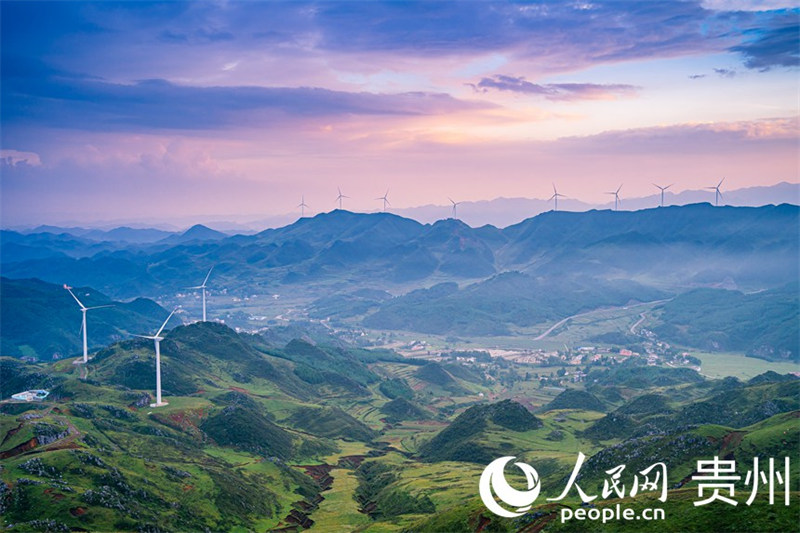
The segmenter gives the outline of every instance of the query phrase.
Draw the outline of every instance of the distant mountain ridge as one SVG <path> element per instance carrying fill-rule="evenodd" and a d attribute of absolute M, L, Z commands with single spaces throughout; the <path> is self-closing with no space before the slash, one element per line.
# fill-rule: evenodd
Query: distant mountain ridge
<path fill-rule="evenodd" d="M 63 236 L 40 245 L 41 233 L 28 236 L 4 232 L 3 238 L 18 247 L 35 249 L 36 254 L 1 253 L 3 273 L 9 278 L 36 277 L 56 284 L 70 278 L 74 283 L 93 286 L 115 297 L 154 296 L 187 287 L 186 272 L 204 273 L 214 265 L 216 282 L 233 292 L 254 285 L 314 284 L 347 273 L 349 286 L 385 289 L 396 285 L 429 286 L 424 280 L 480 281 L 505 271 L 519 271 L 532 276 L 571 275 L 633 280 L 662 287 L 719 286 L 761 288 L 776 287 L 797 280 L 799 207 L 787 204 L 761 207 L 713 207 L 708 204 L 634 211 L 547 212 L 504 229 L 488 226 L 473 228 L 453 218 L 426 225 L 388 213 L 364 214 L 338 210 L 303 219 L 282 228 L 267 230 L 255 235 L 221 238 L 218 232 L 198 228 L 197 234 L 213 236 L 213 240 L 192 239 L 172 244 L 164 242 L 122 250 L 82 249 L 86 255 L 76 259 L 74 240 Z"/>
<path fill-rule="evenodd" d="M 89 227 L 48 225 L 2 228 L 24 234 L 38 233 L 67 234 L 97 241 L 122 241 L 132 243 L 148 243 L 181 233 L 192 225 L 200 224 L 229 235 L 238 234 L 246 235 L 291 225 L 299 219 L 299 213 L 292 212 L 267 216 L 251 215 L 199 215 L 189 218 L 155 220 L 148 223 L 125 221 L 97 223 Z M 504 228 L 553 209 L 553 202 L 544 198 L 500 197 L 489 200 L 459 201 L 458 218 L 474 228 L 486 225 Z M 723 186 L 722 206 L 755 207 L 787 203 L 800 205 L 800 183 L 784 182 L 769 186 L 757 186 L 728 190 Z M 418 221 L 423 224 L 446 219 L 452 215 L 452 205 L 448 203 L 398 208 L 390 208 L 389 212 Z M 714 192 L 702 188 L 674 192 L 668 189 L 664 196 L 664 206 L 683 206 L 714 201 Z M 569 196 L 559 201 L 559 211 L 581 212 L 614 208 L 614 201 L 596 204 L 579 201 L 566 185 L 559 185 L 559 192 Z M 660 192 L 655 189 L 652 195 L 628 198 L 623 183 L 620 210 L 632 211 L 652 208 L 660 205 Z M 376 214 L 375 210 L 363 214 Z"/>

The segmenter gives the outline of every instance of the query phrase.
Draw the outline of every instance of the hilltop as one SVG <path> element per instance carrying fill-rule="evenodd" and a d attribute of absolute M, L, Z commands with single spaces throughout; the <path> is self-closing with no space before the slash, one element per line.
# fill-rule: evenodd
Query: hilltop
<path fill-rule="evenodd" d="M 81 322 L 81 312 L 77 303 L 63 287 L 33 279 L 13 280 L 0 276 L 0 354 L 18 357 L 27 356 L 42 360 L 56 359 L 76 355 L 82 351 Z M 128 337 L 132 334 L 145 334 L 159 327 L 169 313 L 150 299 L 138 298 L 130 302 L 115 301 L 90 287 L 77 287 L 73 290 L 86 307 L 109 305 L 113 307 L 88 311 L 87 325 L 89 348 L 93 351 L 100 347 Z"/>

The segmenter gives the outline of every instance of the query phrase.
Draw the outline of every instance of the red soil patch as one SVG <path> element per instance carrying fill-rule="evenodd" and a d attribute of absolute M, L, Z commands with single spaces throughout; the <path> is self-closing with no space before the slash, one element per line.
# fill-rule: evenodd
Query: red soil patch
<path fill-rule="evenodd" d="M 49 488 L 44 490 L 44 494 L 50 495 L 52 499 L 58 501 L 63 499 L 66 497 L 62 494 L 53 492 L 53 489 Z"/>
<path fill-rule="evenodd" d="M 80 507 L 74 507 L 76 508 L 71 508 L 69 511 L 72 516 L 77 517 L 81 516 L 87 513 L 87 509 Z"/>
<path fill-rule="evenodd" d="M 35 437 L 11 449 L 4 452 L 0 453 L 0 459 L 4 459 L 16 456 L 32 449 L 38 446 L 38 441 Z"/>

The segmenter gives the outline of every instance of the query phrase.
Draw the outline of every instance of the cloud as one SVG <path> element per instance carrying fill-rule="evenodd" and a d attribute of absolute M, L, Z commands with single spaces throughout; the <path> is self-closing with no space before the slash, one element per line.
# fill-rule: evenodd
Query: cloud
<path fill-rule="evenodd" d="M 69 74 L 40 64 L 34 67 L 35 72 L 16 68 L 17 62 L 11 60 L 3 72 L 4 83 L 0 89 L 3 106 L 3 121 L 7 123 L 19 122 L 51 127 L 64 127 L 93 131 L 105 131 L 165 129 L 202 130 L 230 127 L 252 127 L 269 125 L 289 117 L 296 119 L 358 115 L 412 116 L 435 115 L 490 108 L 491 104 L 459 100 L 447 94 L 417 91 L 391 94 L 339 91 L 315 87 L 280 87 L 234 86 L 201 87 L 175 84 L 162 79 L 141 80 L 131 84 L 121 84 Z"/>
<path fill-rule="evenodd" d="M 539 95 L 550 100 L 610 99 L 635 96 L 638 88 L 634 86 L 625 84 L 564 83 L 554 84 L 536 84 L 528 81 L 523 77 L 516 77 L 504 75 L 498 75 L 490 78 L 483 78 L 476 84 L 470 84 L 476 91 L 485 92 L 490 89 L 513 92 L 522 94 Z"/>
<path fill-rule="evenodd" d="M 725 78 L 732 78 L 736 76 L 736 71 L 730 69 L 722 68 L 714 68 L 713 71 L 719 76 Z"/>
<path fill-rule="evenodd" d="M 66 2 L 54 4 L 36 2 L 3 4 L 2 33 L 3 55 L 23 52 L 31 57 L 49 57 L 57 66 L 74 72 L 90 64 L 94 74 L 118 81 L 135 71 L 139 78 L 152 77 L 177 79 L 202 72 L 205 64 L 225 65 L 244 53 L 263 59 L 292 58 L 291 72 L 301 65 L 325 69 L 331 64 L 349 61 L 389 65 L 393 58 L 411 58 L 429 61 L 458 58 L 467 66 L 481 56 L 494 59 L 473 64 L 478 69 L 499 61 L 524 61 L 544 73 L 573 71 L 599 64 L 730 51 L 741 54 L 751 69 L 797 65 L 796 46 L 792 49 L 791 25 L 796 25 L 797 11 L 737 11 L 739 2 L 728 10 L 718 1 L 713 10 L 697 0 L 648 2 L 629 0 L 598 0 L 591 2 L 328 2 L 234 2 L 100 3 Z M 476 76 L 488 73 L 479 71 L 462 76 Z"/>
<path fill-rule="evenodd" d="M 693 80 L 697 79 L 701 79 L 706 77 L 706 75 L 704 74 L 691 74 L 693 75 L 689 75 L 688 78 Z"/>
<path fill-rule="evenodd" d="M 798 35 L 800 35 L 800 10 L 795 10 L 784 12 L 778 17 L 769 21 L 765 27 L 751 29 L 747 33 L 751 38 L 744 43 L 730 47 L 729 51 L 741 53 L 744 58 L 744 65 L 749 69 L 768 70 L 777 67 L 795 67 L 800 66 L 800 46 L 798 46 Z"/>
<path fill-rule="evenodd" d="M 769 119 L 762 120 L 678 125 L 631 129 L 605 132 L 591 136 L 563 138 L 553 143 L 552 147 L 558 147 L 566 153 L 603 154 L 610 156 L 617 154 L 659 154 L 664 157 L 685 154 L 713 154 L 717 157 L 726 153 L 747 152 L 757 154 L 760 149 L 768 146 L 789 149 L 796 145 L 796 140 L 800 133 L 800 124 L 797 117 Z"/>
<path fill-rule="evenodd" d="M 35 166 L 41 166 L 42 164 L 40 157 L 37 153 L 31 152 L 26 152 L 10 149 L 0 150 L 0 164 L 11 167 L 20 165 Z"/>

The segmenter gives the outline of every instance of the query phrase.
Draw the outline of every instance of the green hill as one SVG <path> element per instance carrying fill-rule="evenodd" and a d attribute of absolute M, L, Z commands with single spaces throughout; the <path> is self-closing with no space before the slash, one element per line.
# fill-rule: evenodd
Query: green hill
<path fill-rule="evenodd" d="M 602 401 L 592 394 L 585 391 L 573 389 L 566 389 L 550 402 L 540 409 L 546 411 L 560 409 L 580 409 L 597 411 L 601 412 L 605 412 L 606 408 Z"/>
<path fill-rule="evenodd" d="M 453 422 L 420 448 L 419 455 L 422 460 L 427 462 L 444 461 L 466 461 L 486 464 L 496 457 L 498 452 L 492 445 L 482 442 L 481 438 L 488 429 L 493 426 L 516 432 L 522 432 L 541 427 L 543 423 L 520 404 L 509 399 L 493 404 L 472 406 L 459 415 Z"/>
<path fill-rule="evenodd" d="M 82 353 L 81 312 L 77 303 L 63 287 L 34 279 L 13 280 L 0 276 L 0 354 L 14 357 L 31 357 L 41 360 L 48 360 L 79 355 Z M 88 344 L 91 351 L 113 342 L 128 338 L 133 334 L 147 334 L 158 328 L 169 313 L 151 300 L 139 298 L 130 302 L 113 301 L 105 295 L 88 287 L 77 287 L 72 290 L 86 307 L 113 305 L 113 307 L 87 311 Z"/>
<path fill-rule="evenodd" d="M 800 361 L 800 289 L 797 282 L 783 287 L 750 294 L 735 291 L 716 289 L 696 289 L 677 296 L 672 300 L 661 305 L 658 323 L 652 328 L 657 334 L 671 342 L 713 351 L 735 350 L 744 352 L 751 356 L 774 361 Z"/>
<path fill-rule="evenodd" d="M 287 421 L 297 427 L 319 436 L 333 438 L 339 438 L 369 442 L 377 436 L 374 431 L 339 408 L 333 407 L 314 408 L 308 407 L 303 407 L 294 412 Z"/>
<path fill-rule="evenodd" d="M 644 394 L 635 397 L 617 409 L 616 413 L 633 416 L 637 416 L 657 414 L 665 414 L 670 412 L 669 401 L 666 396 L 659 394 Z"/>
<path fill-rule="evenodd" d="M 429 414 L 418 406 L 404 398 L 400 397 L 390 401 L 383 405 L 380 409 L 381 413 L 385 414 L 388 421 L 393 423 L 405 420 L 419 420 L 429 418 Z"/>
<path fill-rule="evenodd" d="M 508 335 L 511 327 L 527 327 L 547 321 L 554 321 L 580 312 L 605 306 L 624 305 L 633 300 L 644 301 L 656 300 L 665 296 L 663 292 L 628 281 L 617 280 L 611 281 L 580 275 L 553 279 L 537 278 L 518 272 L 507 272 L 460 289 L 452 282 L 438 284 L 428 289 L 419 289 L 384 303 L 379 310 L 363 319 L 366 326 L 377 329 L 396 329 L 438 334 L 479 335 Z"/>

